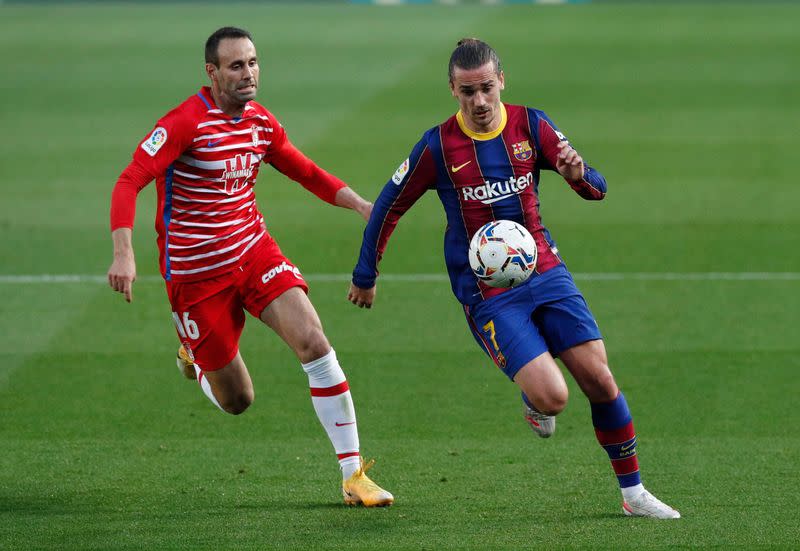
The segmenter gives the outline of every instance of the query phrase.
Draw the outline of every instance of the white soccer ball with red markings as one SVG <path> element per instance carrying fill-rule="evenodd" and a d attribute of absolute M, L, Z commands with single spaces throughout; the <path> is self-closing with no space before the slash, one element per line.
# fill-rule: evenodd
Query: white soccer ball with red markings
<path fill-rule="evenodd" d="M 515 222 L 507 220 L 497 220 L 486 224 L 479 229 L 472 238 L 469 247 L 469 259 L 470 265 L 477 278 L 490 287 L 504 288 L 515 287 L 529 278 L 536 266 L 537 252 L 535 241 L 526 228 Z"/>

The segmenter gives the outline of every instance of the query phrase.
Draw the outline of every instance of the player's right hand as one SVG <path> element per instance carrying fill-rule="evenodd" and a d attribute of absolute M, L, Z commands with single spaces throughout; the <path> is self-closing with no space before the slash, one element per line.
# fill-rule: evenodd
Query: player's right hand
<path fill-rule="evenodd" d="M 132 286 L 136 278 L 136 270 L 135 261 L 132 255 L 115 256 L 114 259 L 108 271 L 108 282 L 114 291 L 124 294 L 126 301 L 130 303 L 133 299 Z"/>
<path fill-rule="evenodd" d="M 561 141 L 557 146 L 559 151 L 557 156 L 556 169 L 567 181 L 576 181 L 581 180 L 584 176 L 585 169 L 583 159 L 571 145 L 565 141 Z"/>
<path fill-rule="evenodd" d="M 351 282 L 348 294 L 348 300 L 360 308 L 371 308 L 376 292 L 376 286 L 366 289 L 358 287 Z"/>

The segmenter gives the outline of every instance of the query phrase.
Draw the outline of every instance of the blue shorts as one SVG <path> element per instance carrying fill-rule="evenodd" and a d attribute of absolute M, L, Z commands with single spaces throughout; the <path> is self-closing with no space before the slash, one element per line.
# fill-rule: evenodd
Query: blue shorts
<path fill-rule="evenodd" d="M 563 264 L 557 266 L 517 287 L 472 306 L 464 306 L 465 314 L 473 335 L 481 347 L 511 380 L 523 366 L 548 350 L 555 357 L 565 350 L 584 342 L 602 338 L 597 324 L 568 270 Z"/>

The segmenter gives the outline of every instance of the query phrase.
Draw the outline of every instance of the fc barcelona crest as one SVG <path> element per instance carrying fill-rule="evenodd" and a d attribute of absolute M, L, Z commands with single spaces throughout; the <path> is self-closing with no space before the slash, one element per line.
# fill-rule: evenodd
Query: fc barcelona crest
<path fill-rule="evenodd" d="M 515 158 L 521 161 L 526 161 L 532 157 L 533 153 L 532 149 L 529 144 L 529 143 L 526 139 L 525 141 L 519 142 L 512 145 L 513 150 Z"/>

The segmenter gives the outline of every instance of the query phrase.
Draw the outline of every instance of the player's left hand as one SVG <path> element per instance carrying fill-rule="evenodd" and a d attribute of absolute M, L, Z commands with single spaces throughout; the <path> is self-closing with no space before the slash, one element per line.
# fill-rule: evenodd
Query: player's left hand
<path fill-rule="evenodd" d="M 351 302 L 360 308 L 371 308 L 373 302 L 374 302 L 376 291 L 376 285 L 368 289 L 364 289 L 357 286 L 351 282 L 347 298 Z"/>
<path fill-rule="evenodd" d="M 557 146 L 559 150 L 557 158 L 556 169 L 567 181 L 574 181 L 583 179 L 584 173 L 584 165 L 583 160 L 576 150 L 570 146 L 568 142 L 562 141 Z"/>

